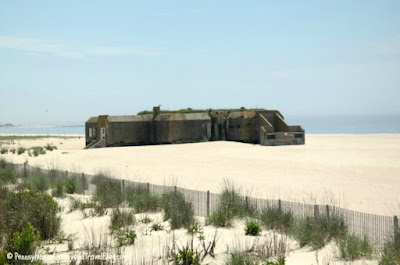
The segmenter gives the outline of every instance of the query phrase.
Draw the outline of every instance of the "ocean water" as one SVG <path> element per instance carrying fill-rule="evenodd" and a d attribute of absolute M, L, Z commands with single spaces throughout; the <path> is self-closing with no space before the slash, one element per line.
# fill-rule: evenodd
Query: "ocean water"
<path fill-rule="evenodd" d="M 77 134 L 75 135 L 82 134 L 80 135 L 85 134 L 85 129 L 84 125 L 80 126 L 26 126 L 4 127 L 0 127 L 0 134 L 44 134 L 48 135 L 53 134 Z"/>
<path fill-rule="evenodd" d="M 391 116 L 317 116 L 299 116 L 285 117 L 285 121 L 290 125 L 300 125 L 305 129 L 306 133 L 319 134 L 369 134 L 392 133 L 400 133 L 400 115 L 395 115 Z"/>
<path fill-rule="evenodd" d="M 396 116 L 391 116 L 286 116 L 285 121 L 290 125 L 300 125 L 305 129 L 306 133 L 317 134 L 366 134 L 389 133 L 400 133 L 400 115 Z M 5 127 L 0 127 L 0 134 L 84 134 L 85 130 L 84 125 L 80 126 L 27 126 Z"/>

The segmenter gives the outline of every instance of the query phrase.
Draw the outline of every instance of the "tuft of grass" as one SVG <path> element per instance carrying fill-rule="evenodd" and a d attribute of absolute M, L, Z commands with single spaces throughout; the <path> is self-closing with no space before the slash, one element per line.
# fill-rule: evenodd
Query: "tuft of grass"
<path fill-rule="evenodd" d="M 146 188 L 140 187 L 127 187 L 124 192 L 125 196 L 125 200 L 127 201 L 129 206 L 135 209 L 135 211 L 139 213 L 144 212 L 154 212 L 160 209 L 161 205 L 160 197 L 155 195 L 150 194 L 148 190 Z"/>
<path fill-rule="evenodd" d="M 256 256 L 262 260 L 268 260 L 273 257 L 285 257 L 290 251 L 290 246 L 288 240 L 288 236 L 284 235 L 279 235 L 274 231 L 270 236 L 264 237 L 259 240 L 254 241 L 253 245 L 251 246 L 251 250 Z"/>
<path fill-rule="evenodd" d="M 225 261 L 225 263 L 227 265 L 259 265 L 259 260 L 255 257 L 249 253 L 244 251 L 235 251 L 230 253 Z"/>
<path fill-rule="evenodd" d="M 147 224 L 152 222 L 153 220 L 146 215 L 142 217 L 139 221 L 140 223 Z"/>
<path fill-rule="evenodd" d="M 26 184 L 27 182 L 28 189 L 38 192 L 46 192 L 50 187 L 50 180 L 46 175 L 40 174 L 35 174 L 33 175 L 29 175 L 27 179 L 25 179 Z"/>
<path fill-rule="evenodd" d="M 150 229 L 151 233 L 153 231 L 160 231 L 164 230 L 164 226 L 163 228 L 162 224 L 158 223 L 154 223 L 151 227 L 151 231 Z"/>
<path fill-rule="evenodd" d="M 110 230 L 113 231 L 118 231 L 121 229 L 135 224 L 135 217 L 132 211 L 131 210 L 127 211 L 124 211 L 118 208 L 114 208 L 111 215 L 111 219 Z"/>
<path fill-rule="evenodd" d="M 67 194 L 71 194 L 75 193 L 77 186 L 77 177 L 73 176 L 69 177 L 65 180 L 64 187 Z"/>
<path fill-rule="evenodd" d="M 337 240 L 337 245 L 339 250 L 339 254 L 341 259 L 349 260 L 353 260 L 363 258 L 368 258 L 368 259 L 372 257 L 373 249 L 373 248 L 370 242 L 367 238 L 361 239 L 355 235 L 350 234 L 352 235 L 347 235 Z"/>
<path fill-rule="evenodd" d="M 400 264 L 400 230 L 398 230 L 394 235 L 394 236 L 391 240 L 386 243 L 383 250 L 380 254 L 379 259 L 379 265 L 396 265 Z"/>
<path fill-rule="evenodd" d="M 69 239 L 67 245 L 68 243 L 67 247 L 68 245 L 68 251 L 72 251 L 74 247 L 74 240 L 73 239 Z"/>
<path fill-rule="evenodd" d="M 331 215 L 333 216 L 320 216 L 316 218 L 307 218 L 296 220 L 294 223 L 291 234 L 299 243 L 301 247 L 308 245 L 315 249 L 321 248 L 330 240 L 334 238 L 337 239 L 342 238 L 347 235 L 347 226 L 346 226 L 343 218 L 340 216 Z"/>
<path fill-rule="evenodd" d="M 53 197 L 57 197 L 61 198 L 65 197 L 65 192 L 63 183 L 57 183 L 56 188 L 52 190 L 52 195 Z"/>
<path fill-rule="evenodd" d="M 187 227 L 188 234 L 189 233 L 194 234 L 198 233 L 202 233 L 202 228 L 200 224 L 196 221 L 195 220 L 194 224 L 191 225 Z"/>
<path fill-rule="evenodd" d="M 263 209 L 260 215 L 260 219 L 262 224 L 268 229 L 273 229 L 281 232 L 288 233 L 293 225 L 294 221 L 294 217 L 292 212 L 290 211 L 284 211 L 279 208 L 279 207 L 268 207 Z"/>
<path fill-rule="evenodd" d="M 76 210 L 81 209 L 81 207 L 82 203 L 80 199 L 75 198 L 71 197 L 69 197 L 70 201 L 70 206 L 69 211 L 71 212 Z"/>
<path fill-rule="evenodd" d="M 98 202 L 102 207 L 107 208 L 111 208 L 119 206 L 123 201 L 123 192 L 122 194 L 120 183 L 116 180 L 111 179 L 102 177 L 102 178 L 97 179 L 97 183 L 95 191 L 93 196 L 93 200 Z"/>
<path fill-rule="evenodd" d="M 171 257 L 170 261 L 175 265 L 201 265 L 200 260 L 199 253 L 195 250 L 194 250 L 189 244 L 181 248 L 178 248 L 177 252 L 172 254 Z"/>
<path fill-rule="evenodd" d="M 13 170 L 9 168 L 4 165 L 4 167 L 0 167 L 0 183 L 4 184 L 13 183 L 13 184 L 17 182 L 17 180 L 20 176 Z"/>
<path fill-rule="evenodd" d="M 262 265 L 285 265 L 285 256 L 280 256 L 278 257 L 277 257 L 275 261 L 265 261 L 267 262 Z"/>
<path fill-rule="evenodd" d="M 117 243 L 119 247 L 121 247 L 125 245 L 131 245 L 135 243 L 137 236 L 135 231 L 130 229 L 122 229 L 124 230 L 119 230 L 116 239 Z"/>
<path fill-rule="evenodd" d="M 254 220 L 251 220 L 246 222 L 245 235 L 255 236 L 259 236 L 260 235 L 262 230 L 258 222 Z"/>
<path fill-rule="evenodd" d="M 232 221 L 234 218 L 253 217 L 257 216 L 257 210 L 251 202 L 241 195 L 241 191 L 235 188 L 234 184 L 227 181 L 226 182 L 221 194 L 220 201 L 215 211 L 210 216 L 208 221 L 215 226 L 222 227 L 230 226 Z"/>
<path fill-rule="evenodd" d="M 194 216 L 194 212 L 193 205 L 185 199 L 184 195 L 180 192 L 171 191 L 162 195 L 162 207 L 164 216 L 164 220 L 170 220 L 171 229 L 177 229 L 183 227 L 187 227 L 194 223 L 195 219 Z"/>

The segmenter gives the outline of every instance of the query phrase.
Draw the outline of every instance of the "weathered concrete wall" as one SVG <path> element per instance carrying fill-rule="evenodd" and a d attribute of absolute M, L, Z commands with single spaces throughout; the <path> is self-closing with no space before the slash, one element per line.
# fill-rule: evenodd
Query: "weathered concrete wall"
<path fill-rule="evenodd" d="M 90 145 L 89 144 L 97 139 L 98 131 L 98 117 L 91 117 L 85 124 L 85 137 L 86 145 Z"/>
<path fill-rule="evenodd" d="M 244 111 L 242 112 L 231 112 L 227 120 L 227 140 L 244 142 L 253 143 L 258 143 L 258 119 L 255 111 Z"/>
<path fill-rule="evenodd" d="M 162 114 L 158 115 L 154 121 L 155 127 L 155 137 L 156 143 L 170 143 L 193 142 L 208 141 L 211 137 L 211 118 L 205 113 L 196 113 L 194 114 Z"/>
<path fill-rule="evenodd" d="M 112 122 L 108 124 L 107 145 L 109 146 L 130 145 L 134 145 L 151 144 L 151 121 L 143 121 L 139 122 L 138 121 L 134 122 Z"/>
<path fill-rule="evenodd" d="M 211 139 L 209 139 L 214 141 L 218 140 L 226 140 L 227 128 L 227 119 L 229 115 L 230 114 L 226 111 L 216 111 L 210 113 L 211 121 Z"/>

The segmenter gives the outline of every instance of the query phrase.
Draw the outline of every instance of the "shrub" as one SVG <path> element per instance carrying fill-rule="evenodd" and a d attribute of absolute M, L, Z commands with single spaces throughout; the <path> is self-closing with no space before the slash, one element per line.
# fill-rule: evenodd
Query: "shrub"
<path fill-rule="evenodd" d="M 68 194 L 72 194 L 75 193 L 77 185 L 77 177 L 73 176 L 72 177 L 68 177 L 65 181 L 64 185 L 66 193 Z"/>
<path fill-rule="evenodd" d="M 9 265 L 10 260 L 7 257 L 7 255 L 8 251 L 6 250 L 2 251 L 0 251 L 0 264 Z"/>
<path fill-rule="evenodd" d="M 19 147 L 17 150 L 18 155 L 19 155 L 23 154 L 26 150 L 27 149 L 23 147 Z"/>
<path fill-rule="evenodd" d="M 235 189 L 234 185 L 230 182 L 226 182 L 221 195 L 220 201 L 216 209 L 211 215 L 209 219 L 210 223 L 216 226 L 222 226 L 220 227 L 230 226 L 232 219 L 237 217 L 241 218 L 246 217 L 255 217 L 257 213 L 256 208 L 246 199 L 240 194 L 240 190 Z"/>
<path fill-rule="evenodd" d="M 12 148 L 11 150 L 10 148 L 10 152 L 13 154 L 15 154 L 16 151 L 15 148 Z"/>
<path fill-rule="evenodd" d="M 29 150 L 28 151 L 32 150 L 33 155 L 36 157 L 38 156 L 46 153 L 46 150 L 42 147 L 33 147 Z"/>
<path fill-rule="evenodd" d="M 261 229 L 259 223 L 256 221 L 252 220 L 247 222 L 246 223 L 245 234 L 248 235 L 252 236 L 256 236 L 260 235 L 261 231 Z"/>
<path fill-rule="evenodd" d="M 160 199 L 159 197 L 155 195 L 151 195 L 146 188 L 136 187 L 127 187 L 124 192 L 125 194 L 125 198 L 129 205 L 129 206 L 134 208 L 136 212 L 152 212 L 157 211 L 160 207 Z"/>
<path fill-rule="evenodd" d="M 40 237 L 40 233 L 32 226 L 30 222 L 28 222 L 26 226 L 22 228 L 22 232 L 14 232 L 12 240 L 12 252 L 17 252 L 24 255 L 29 255 L 34 253 L 39 241 Z"/>
<path fill-rule="evenodd" d="M 269 207 L 263 209 L 260 215 L 260 219 L 263 225 L 268 229 L 272 229 L 287 233 L 288 232 L 289 232 L 292 226 L 294 221 L 294 217 L 292 212 L 290 211 L 284 211 L 282 210 L 278 207 Z"/>
<path fill-rule="evenodd" d="M 106 178 L 101 178 L 96 186 L 96 188 L 94 194 L 93 199 L 101 204 L 101 206 L 107 208 L 111 208 L 116 207 L 122 203 L 123 199 L 123 195 L 121 191 L 121 187 L 119 182 L 118 181 Z"/>
<path fill-rule="evenodd" d="M 57 149 L 57 147 L 53 145 L 48 143 L 45 147 L 45 149 L 49 151 L 54 151 L 52 150 Z"/>
<path fill-rule="evenodd" d="M 194 223 L 194 211 L 193 207 L 191 203 L 186 201 L 184 195 L 179 192 L 171 192 L 163 194 L 162 199 L 162 205 L 164 216 L 164 220 L 170 219 L 171 229 L 177 229 L 183 227 L 187 227 Z"/>
<path fill-rule="evenodd" d="M 367 238 L 361 239 L 358 237 L 354 235 L 348 235 L 337 240 L 337 244 L 339 249 L 340 258 L 348 260 L 352 260 L 361 258 L 365 257 L 366 258 L 371 258 L 373 251 L 371 244 Z"/>
<path fill-rule="evenodd" d="M 1 148 L 0 152 L 1 154 L 5 154 L 8 153 L 8 149 L 4 148 Z"/>
<path fill-rule="evenodd" d="M 54 201 L 52 197 L 46 194 L 38 193 L 31 191 L 27 191 L 11 192 L 3 189 L 0 198 L 0 221 L 1 233 L 5 237 L 6 247 L 10 249 L 12 237 L 15 232 L 20 232 L 29 223 L 38 230 L 42 239 L 46 240 L 54 237 L 58 234 L 60 226 L 60 218 L 58 215 L 59 209 L 58 204 Z"/>
<path fill-rule="evenodd" d="M 115 231 L 120 230 L 120 229 L 134 224 L 135 223 L 135 219 L 134 215 L 131 211 L 125 212 L 127 211 L 123 211 L 118 208 L 116 208 L 112 210 L 110 230 Z"/>

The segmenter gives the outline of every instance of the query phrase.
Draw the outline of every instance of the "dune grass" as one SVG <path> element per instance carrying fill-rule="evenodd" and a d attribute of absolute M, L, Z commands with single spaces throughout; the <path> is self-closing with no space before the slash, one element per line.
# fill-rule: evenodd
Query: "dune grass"
<path fill-rule="evenodd" d="M 290 230 L 293 225 L 294 221 L 294 217 L 292 212 L 283 210 L 278 207 L 265 207 L 261 212 L 259 217 L 262 224 L 268 229 L 272 229 L 276 230 L 280 232 L 289 233 Z"/>
<path fill-rule="evenodd" d="M 172 191 L 162 194 L 162 207 L 164 218 L 164 220 L 170 220 L 171 229 L 178 229 L 183 227 L 186 228 L 194 224 L 195 221 L 193 205 L 185 199 L 184 195 L 179 192 Z"/>
<path fill-rule="evenodd" d="M 246 198 L 239 189 L 235 188 L 234 183 L 225 180 L 222 191 L 219 204 L 217 206 L 216 210 L 212 212 L 208 220 L 210 224 L 219 227 L 225 227 L 230 226 L 234 218 L 254 217 L 257 215 L 257 211 L 254 205 L 246 199 Z"/>
<path fill-rule="evenodd" d="M 398 229 L 391 240 L 385 244 L 383 251 L 380 253 L 379 258 L 379 265 L 396 265 L 400 264 L 400 229 Z"/>

